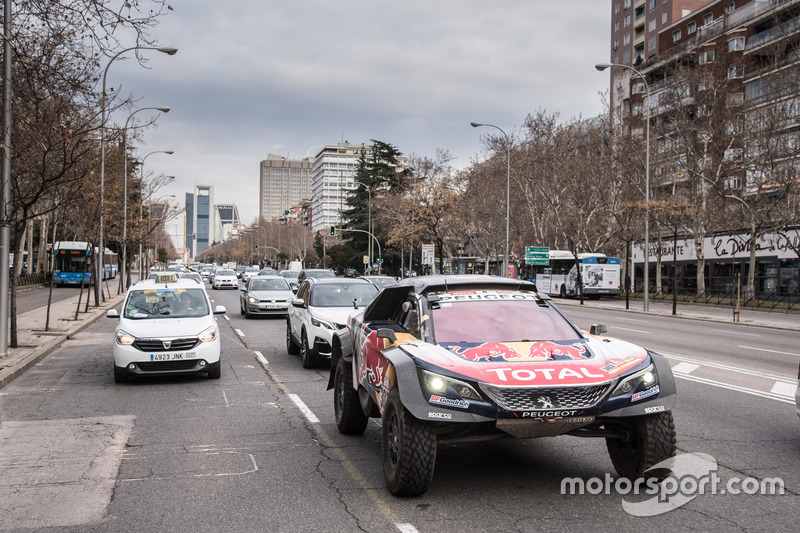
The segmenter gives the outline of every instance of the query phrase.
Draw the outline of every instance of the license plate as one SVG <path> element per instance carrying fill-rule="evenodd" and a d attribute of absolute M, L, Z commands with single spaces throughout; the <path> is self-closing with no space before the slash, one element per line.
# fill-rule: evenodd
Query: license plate
<path fill-rule="evenodd" d="M 265 309 L 279 309 L 280 307 L 279 305 L 273 304 L 267 304 L 266 306 L 265 304 Z"/>
<path fill-rule="evenodd" d="M 163 361 L 180 360 L 184 358 L 185 353 L 157 353 L 155 354 L 151 354 L 151 361 Z"/>

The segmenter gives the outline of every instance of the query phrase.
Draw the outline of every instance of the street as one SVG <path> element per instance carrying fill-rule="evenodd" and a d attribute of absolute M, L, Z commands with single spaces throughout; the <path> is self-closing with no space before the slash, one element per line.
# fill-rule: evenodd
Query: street
<path fill-rule="evenodd" d="M 239 291 L 208 290 L 213 301 L 227 307 L 227 315 L 220 316 L 223 367 L 221 380 L 177 378 L 136 380 L 115 386 L 112 375 L 111 346 L 115 320 L 101 318 L 0 391 L 3 430 L 0 491 L 0 530 L 117 531 L 513 531 L 736 530 L 794 531 L 800 518 L 800 420 L 796 414 L 793 395 L 800 359 L 796 331 L 717 323 L 571 305 L 559 306 L 583 330 L 595 323 L 607 324 L 609 334 L 659 351 L 670 359 L 678 382 L 678 401 L 674 411 L 679 453 L 707 453 L 717 461 L 719 478 L 782 478 L 784 495 L 702 494 L 672 512 L 641 518 L 625 512 L 617 492 L 565 496 L 561 490 L 563 479 L 616 477 L 603 440 L 570 437 L 439 444 L 434 478 L 429 492 L 420 498 L 398 499 L 387 492 L 381 469 L 380 420 L 372 418 L 364 436 L 341 436 L 334 422 L 332 391 L 327 391 L 328 369 L 303 370 L 298 357 L 286 354 L 284 318 L 246 319 L 239 314 Z M 93 475 L 69 476 L 80 469 Z"/>

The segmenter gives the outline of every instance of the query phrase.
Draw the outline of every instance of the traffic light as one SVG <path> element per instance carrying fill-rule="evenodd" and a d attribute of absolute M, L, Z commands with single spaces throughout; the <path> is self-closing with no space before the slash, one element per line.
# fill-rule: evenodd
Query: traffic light
<path fill-rule="evenodd" d="M 254 245 L 256 246 L 254 247 L 257 252 L 258 249 L 258 245 Z"/>
<path fill-rule="evenodd" d="M 335 226 L 331 226 L 330 231 L 330 235 L 335 235 Z"/>

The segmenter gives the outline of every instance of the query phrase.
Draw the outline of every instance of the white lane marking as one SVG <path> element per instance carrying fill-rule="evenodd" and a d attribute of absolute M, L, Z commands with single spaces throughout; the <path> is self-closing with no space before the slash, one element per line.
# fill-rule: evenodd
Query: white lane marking
<path fill-rule="evenodd" d="M 226 313 L 225 315 L 222 316 L 226 319 L 224 320 L 230 321 L 230 319 L 227 315 Z"/>
<path fill-rule="evenodd" d="M 408 523 L 396 523 L 395 525 L 399 530 L 402 533 L 418 533 L 418 530 L 412 525 Z"/>
<path fill-rule="evenodd" d="M 794 380 L 784 376 L 761 372 L 748 368 L 744 368 L 706 361 L 679 355 L 662 352 L 657 352 L 671 359 L 687 362 L 701 366 L 709 367 L 732 372 L 744 374 L 751 376 L 759 377 L 776 381 L 781 381 L 794 384 Z"/>
<path fill-rule="evenodd" d="M 701 366 L 696 364 L 685 362 L 681 362 L 676 365 L 672 367 L 673 372 L 678 373 L 685 374 L 689 374 Z"/>
<path fill-rule="evenodd" d="M 728 334 L 755 337 L 763 337 L 760 334 L 746 333 L 734 331 L 717 329 L 713 329 L 712 331 Z"/>
<path fill-rule="evenodd" d="M 611 326 L 615 329 L 619 329 L 624 331 L 628 331 L 645 334 L 650 334 L 651 332 L 650 331 L 646 331 L 628 328 L 617 326 Z"/>
<path fill-rule="evenodd" d="M 263 365 L 267 365 L 269 364 L 266 358 L 258 351 L 253 351 L 253 352 L 256 356 L 259 362 Z"/>
<path fill-rule="evenodd" d="M 724 383 L 717 381 L 684 374 L 676 374 L 676 378 L 708 385 L 760 397 L 773 400 L 780 402 L 795 405 L 794 399 L 788 399 L 781 395 L 777 395 L 769 392 L 760 391 L 748 388 Z"/>
<path fill-rule="evenodd" d="M 241 337 L 244 337 L 245 335 L 243 331 L 237 328 L 234 329 L 235 333 Z"/>
<path fill-rule="evenodd" d="M 296 394 L 288 394 L 289 398 L 294 402 L 301 411 L 311 423 L 320 423 L 319 419 L 313 413 Z"/>
<path fill-rule="evenodd" d="M 615 320 L 616 320 L 641 323 L 646 323 L 650 322 L 648 320 L 634 319 L 630 318 L 616 317 Z"/>
<path fill-rule="evenodd" d="M 762 348 L 745 346 L 737 346 L 740 348 L 744 349 L 761 351 L 765 352 L 792 356 L 796 357 L 800 357 L 800 354 L 796 353 L 779 351 L 766 349 Z"/>
<path fill-rule="evenodd" d="M 771 389 L 771 393 L 786 396 L 790 398 L 794 398 L 798 384 L 794 383 L 776 382 Z"/>
<path fill-rule="evenodd" d="M 226 390 L 223 390 L 222 393 L 225 401 L 226 407 L 230 407 L 229 401 L 226 392 Z"/>

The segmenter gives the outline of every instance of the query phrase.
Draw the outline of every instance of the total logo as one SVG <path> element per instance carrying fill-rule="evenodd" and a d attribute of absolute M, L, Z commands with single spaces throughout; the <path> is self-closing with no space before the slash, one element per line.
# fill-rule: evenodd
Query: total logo
<path fill-rule="evenodd" d="M 509 378 L 519 381 L 534 381 L 538 379 L 543 379 L 547 381 L 557 380 L 561 381 L 569 378 L 582 379 L 589 378 L 593 379 L 600 378 L 606 379 L 606 375 L 592 373 L 592 370 L 584 367 L 572 368 L 566 367 L 559 370 L 555 368 L 531 368 L 515 369 L 506 367 L 504 368 L 490 368 L 486 370 L 495 373 L 499 381 L 505 382 L 509 381 Z"/>

